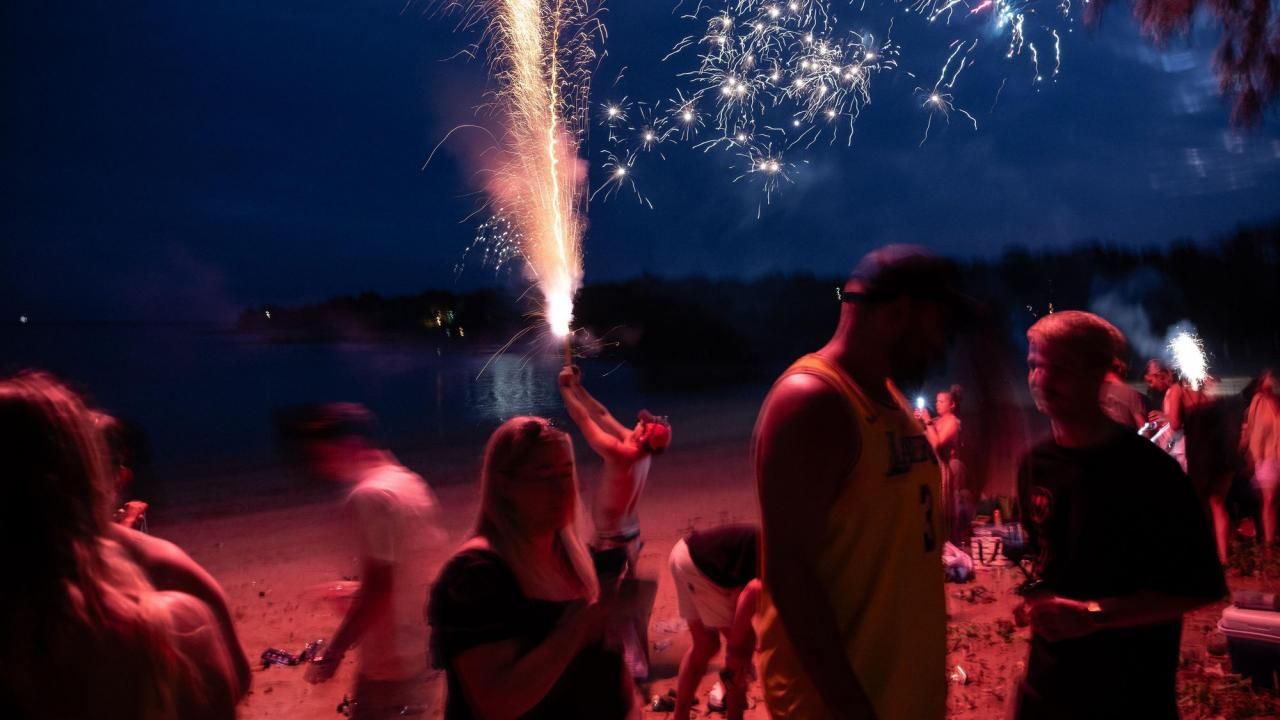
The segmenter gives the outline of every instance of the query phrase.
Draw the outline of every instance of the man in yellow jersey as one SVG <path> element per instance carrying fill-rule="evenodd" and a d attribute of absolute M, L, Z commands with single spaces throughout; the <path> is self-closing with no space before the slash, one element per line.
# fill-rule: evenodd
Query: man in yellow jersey
<path fill-rule="evenodd" d="M 824 720 L 828 718 L 941 719 L 945 713 L 945 607 L 940 552 L 943 541 L 939 468 L 923 430 L 895 385 L 922 383 L 931 363 L 943 356 L 950 333 L 974 307 L 960 292 L 957 265 L 915 247 L 891 246 L 871 252 L 861 261 L 840 293 L 842 312 L 833 338 L 817 352 L 801 358 L 777 380 L 758 417 L 755 442 L 755 466 L 762 513 L 763 590 L 756 620 L 766 704 L 773 719 Z"/>

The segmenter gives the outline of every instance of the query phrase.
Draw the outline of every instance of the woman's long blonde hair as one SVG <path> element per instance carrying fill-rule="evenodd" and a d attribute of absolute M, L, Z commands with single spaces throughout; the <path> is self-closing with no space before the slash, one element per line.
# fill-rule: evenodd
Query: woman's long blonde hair
<path fill-rule="evenodd" d="M 571 583 L 557 568 L 533 561 L 528 539 L 520 527 L 517 516 L 519 510 L 513 506 L 509 494 L 510 485 L 521 481 L 522 471 L 534 448 L 540 444 L 560 442 L 570 443 L 570 438 L 541 417 L 521 416 L 507 421 L 491 434 L 486 446 L 481 477 L 481 505 L 475 533 L 488 541 L 491 548 L 509 563 L 525 594 L 530 597 L 557 600 L 582 598 L 593 601 L 599 596 L 599 585 L 590 555 L 580 536 L 583 515 L 575 469 L 572 485 L 574 511 L 572 521 L 558 532 L 558 549 L 577 580 Z"/>
<path fill-rule="evenodd" d="M 49 717 L 77 714 L 155 718 L 176 718 L 178 691 L 200 693 L 200 676 L 177 651 L 158 616 L 155 590 L 118 544 L 107 538 L 112 487 L 101 436 L 78 395 L 46 373 L 26 372 L 0 382 L 0 480 L 9 510 L 0 515 L 0 544 L 7 549 L 7 588 L 0 596 L 0 683 L 5 697 L 16 699 L 18 716 Z M 125 707 L 92 707 L 107 697 Z"/>

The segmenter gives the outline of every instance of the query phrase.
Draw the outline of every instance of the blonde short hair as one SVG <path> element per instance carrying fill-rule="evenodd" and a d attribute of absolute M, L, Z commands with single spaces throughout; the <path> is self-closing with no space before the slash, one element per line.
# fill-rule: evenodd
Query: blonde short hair
<path fill-rule="evenodd" d="M 1116 359 L 1126 352 L 1127 342 L 1120 330 L 1102 317 L 1089 312 L 1068 310 L 1052 313 L 1041 318 L 1027 330 L 1028 340 L 1033 343 L 1049 346 L 1073 359 L 1072 365 L 1082 370 L 1104 373 L 1111 368 Z"/>

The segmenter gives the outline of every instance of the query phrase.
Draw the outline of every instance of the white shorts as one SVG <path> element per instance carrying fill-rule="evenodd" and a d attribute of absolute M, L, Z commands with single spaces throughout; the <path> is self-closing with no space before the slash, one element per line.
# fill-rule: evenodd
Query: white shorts
<path fill-rule="evenodd" d="M 714 583 L 699 570 L 690 557 L 685 540 L 681 539 L 674 546 L 669 557 L 670 570 L 676 586 L 679 613 L 686 621 L 697 620 L 710 629 L 727 629 L 731 626 L 735 612 L 740 589 L 726 589 Z"/>

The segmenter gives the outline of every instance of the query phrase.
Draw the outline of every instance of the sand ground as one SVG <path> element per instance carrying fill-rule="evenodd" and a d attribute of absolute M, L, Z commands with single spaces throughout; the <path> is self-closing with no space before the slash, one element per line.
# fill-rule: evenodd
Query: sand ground
<path fill-rule="evenodd" d="M 244 720 L 338 717 L 335 710 L 353 682 L 353 652 L 333 681 L 317 686 L 304 682 L 302 668 L 273 666 L 263 670 L 256 660 L 268 646 L 297 652 L 307 641 L 331 635 L 343 612 L 339 603 L 326 598 L 326 590 L 351 578 L 356 564 L 349 545 L 334 498 L 310 493 L 295 503 L 270 502 L 269 509 L 253 510 L 254 502 L 226 502 L 220 515 L 186 511 L 186 519 L 164 520 L 163 512 L 153 515 L 152 532 L 179 544 L 224 584 L 245 650 L 255 666 L 253 690 L 239 710 Z M 654 681 L 641 691 L 648 697 L 672 688 L 678 663 L 689 642 L 679 623 L 674 590 L 665 569 L 668 550 L 689 529 L 736 521 L 753 521 L 758 518 L 746 437 L 675 448 L 657 462 L 641 506 L 646 543 L 640 564 L 660 578 L 650 632 Z M 1012 684 L 1027 653 L 1027 633 L 1008 622 L 1015 602 L 1016 570 L 981 571 L 973 584 L 947 585 L 949 616 L 949 718 L 1001 718 Z M 1255 696 L 1229 675 L 1229 663 L 1206 655 L 1205 645 L 1223 606 L 1217 605 L 1189 617 L 1184 634 L 1184 671 L 1179 680 L 1186 718 L 1280 717 L 1280 705 L 1274 696 Z M 479 453 L 454 453 L 439 467 L 423 459 L 411 464 L 435 486 L 450 540 L 416 560 L 429 566 L 432 575 L 472 525 L 478 501 L 477 485 L 463 480 L 478 475 Z M 1280 589 L 1275 575 L 1268 578 L 1232 576 L 1232 587 Z M 584 492 L 589 502 L 598 469 L 592 458 L 581 458 Z M 765 718 L 758 687 L 752 687 L 750 718 Z M 442 717 L 440 679 L 433 680 L 437 701 L 424 717 Z M 717 667 L 714 663 L 701 688 L 703 708 Z M 237 512 L 224 511 L 236 505 L 245 506 Z M 644 717 L 662 717 L 646 710 Z"/>

